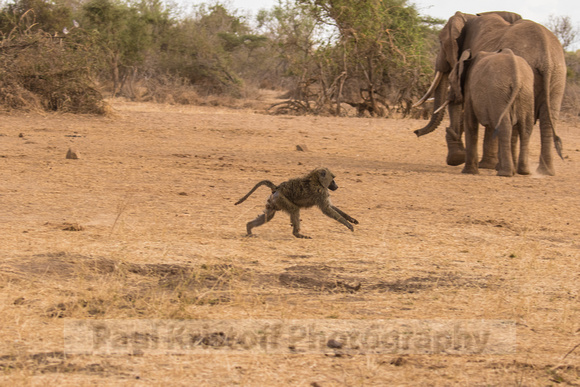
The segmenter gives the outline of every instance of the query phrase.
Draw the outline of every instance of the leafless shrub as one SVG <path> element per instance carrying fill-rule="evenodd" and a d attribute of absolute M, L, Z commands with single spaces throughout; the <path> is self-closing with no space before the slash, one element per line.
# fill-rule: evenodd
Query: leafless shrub
<path fill-rule="evenodd" d="M 558 16 L 554 15 L 550 15 L 546 24 L 547 28 L 549 29 L 557 36 L 565 50 L 568 50 L 574 43 L 578 41 L 578 36 L 580 31 L 578 26 L 573 25 L 571 17 L 566 15 L 565 16 L 561 15 Z"/>
<path fill-rule="evenodd" d="M 566 88 L 561 111 L 566 115 L 578 117 L 580 114 L 580 51 L 574 52 L 566 52 L 565 57 L 566 57 L 567 73 Z"/>
<path fill-rule="evenodd" d="M 64 38 L 52 36 L 40 31 L 32 33 L 27 30 L 20 34 L 3 37 L 0 41 L 0 105 L 7 109 L 40 110 L 79 113 L 104 114 L 107 110 L 101 94 L 96 88 L 90 76 L 83 47 L 68 44 Z"/>
<path fill-rule="evenodd" d="M 571 82 L 568 82 L 566 88 L 561 111 L 565 114 L 576 117 L 580 117 L 580 84 Z"/>
<path fill-rule="evenodd" d="M 200 100 L 199 96 L 195 89 L 190 85 L 188 80 L 176 76 L 166 75 L 159 75 L 144 80 L 142 85 L 145 90 L 140 99 L 144 101 L 150 101 L 158 103 L 180 104 L 184 105 L 199 104 Z"/>

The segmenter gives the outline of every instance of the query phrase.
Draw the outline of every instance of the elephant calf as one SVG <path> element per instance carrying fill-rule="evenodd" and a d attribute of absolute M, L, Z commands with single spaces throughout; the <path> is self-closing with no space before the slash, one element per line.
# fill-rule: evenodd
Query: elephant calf
<path fill-rule="evenodd" d="M 449 76 L 450 87 L 449 102 L 459 103 L 464 101 L 464 126 L 466 138 L 466 161 L 463 173 L 478 174 L 477 154 L 478 122 L 490 130 L 494 130 L 494 137 L 498 135 L 499 149 L 498 176 L 513 176 L 516 160 L 518 133 L 520 138 L 520 152 L 517 164 L 517 173 L 526 175 L 531 172 L 528 164 L 529 142 L 534 123 L 534 76 L 533 71 L 524 58 L 515 55 L 510 49 L 503 49 L 497 52 L 480 52 L 473 56 L 470 50 L 465 50 Z"/>

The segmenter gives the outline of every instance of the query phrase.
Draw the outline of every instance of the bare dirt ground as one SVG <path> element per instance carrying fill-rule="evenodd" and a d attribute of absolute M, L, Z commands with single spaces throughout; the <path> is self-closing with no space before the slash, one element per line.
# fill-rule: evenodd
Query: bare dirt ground
<path fill-rule="evenodd" d="M 580 195 L 580 124 L 561 120 L 557 130 L 564 142 L 565 160 L 556 159 L 557 177 L 523 176 L 502 179 L 486 169 L 476 176 L 460 174 L 461 167 L 447 167 L 443 128 L 419 140 L 412 132 L 426 121 L 349 118 L 270 116 L 251 109 L 170 106 L 116 101 L 112 117 L 23 114 L 3 114 L 0 123 L 0 383 L 44 385 L 294 385 L 305 386 L 358 385 L 580 385 Z M 206 354 L 71 354 L 64 351 L 63 326 L 72 319 L 318 319 L 332 321 L 346 319 L 509 320 L 515 324 L 518 344 L 514 353 L 494 354 L 407 353 L 342 353 L 331 348 L 325 353 L 269 354 L 245 352 Z M 256 238 L 245 238 L 245 224 L 261 212 L 269 191 L 263 187 L 239 207 L 232 204 L 265 177 L 277 183 L 303 174 L 318 166 L 328 166 L 337 176 L 338 190 L 332 193 L 333 203 L 360 221 L 354 233 L 314 209 L 302 211 L 302 232 L 314 239 L 301 241 L 292 236 L 288 215 L 280 214 L 266 225 L 255 230 Z M 537 125 L 532 140 L 532 167 L 537 167 L 540 144 Z M 81 153 L 78 160 L 64 159 L 69 146 Z M 296 151 L 297 144 L 306 145 L 306 152 Z"/>

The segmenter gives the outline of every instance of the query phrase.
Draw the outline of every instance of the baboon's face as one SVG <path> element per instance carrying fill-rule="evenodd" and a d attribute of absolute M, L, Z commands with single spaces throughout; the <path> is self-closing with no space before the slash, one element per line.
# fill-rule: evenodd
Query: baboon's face
<path fill-rule="evenodd" d="M 320 183 L 325 187 L 333 191 L 337 189 L 338 187 L 334 180 L 335 175 L 330 172 L 330 171 L 326 169 L 322 169 L 320 172 Z"/>

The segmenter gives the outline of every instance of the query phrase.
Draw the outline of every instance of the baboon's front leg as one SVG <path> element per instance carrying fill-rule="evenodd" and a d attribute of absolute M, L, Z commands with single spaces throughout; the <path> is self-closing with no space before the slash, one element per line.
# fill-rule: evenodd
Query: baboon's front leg
<path fill-rule="evenodd" d="M 322 212 L 326 215 L 336 220 L 344 225 L 352 231 L 354 231 L 353 227 L 340 213 L 335 210 L 333 206 L 330 205 L 321 207 Z"/>
<path fill-rule="evenodd" d="M 260 215 L 255 219 L 247 223 L 247 236 L 251 236 L 253 235 L 251 231 L 254 228 L 262 225 L 271 220 L 274 216 L 276 212 L 276 210 L 275 210 L 267 208 L 266 209 L 263 214 Z"/>
<path fill-rule="evenodd" d="M 332 210 L 333 209 L 344 218 L 349 222 L 354 224 L 358 224 L 359 222 L 355 219 L 351 217 L 347 214 L 338 208 L 334 206 L 331 206 Z"/>

